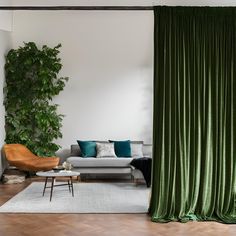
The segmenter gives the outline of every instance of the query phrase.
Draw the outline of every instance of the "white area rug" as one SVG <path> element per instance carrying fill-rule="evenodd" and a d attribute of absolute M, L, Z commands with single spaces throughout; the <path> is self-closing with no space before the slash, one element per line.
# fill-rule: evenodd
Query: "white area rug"
<path fill-rule="evenodd" d="M 68 186 L 54 187 L 53 197 L 51 203 L 49 200 L 50 189 L 47 189 L 43 198 L 42 193 L 44 183 L 36 182 L 31 184 L 25 189 L 0 207 L 0 212 L 11 213 L 144 213 L 148 212 L 149 196 L 150 189 L 147 189 L 145 185 L 141 186 L 130 183 L 74 183 L 74 198 L 68 190 Z"/>

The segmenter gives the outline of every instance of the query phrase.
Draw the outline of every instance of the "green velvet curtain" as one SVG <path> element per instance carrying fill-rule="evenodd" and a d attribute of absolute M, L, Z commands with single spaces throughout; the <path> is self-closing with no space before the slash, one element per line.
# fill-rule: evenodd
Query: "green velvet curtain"
<path fill-rule="evenodd" d="M 191 219 L 202 220 L 215 220 L 227 223 L 236 223 L 235 201 L 236 193 L 236 8 L 224 7 L 163 7 L 154 8 L 155 21 L 154 38 L 155 49 L 154 58 L 154 121 L 152 193 L 150 207 L 150 212 L 153 221 L 163 222 L 174 221 L 187 221 Z"/>

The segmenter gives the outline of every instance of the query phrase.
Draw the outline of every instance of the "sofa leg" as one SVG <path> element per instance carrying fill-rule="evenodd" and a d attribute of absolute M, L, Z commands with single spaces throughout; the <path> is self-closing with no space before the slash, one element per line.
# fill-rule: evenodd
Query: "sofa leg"
<path fill-rule="evenodd" d="M 133 182 L 134 184 L 135 180 L 134 177 L 131 172 L 131 182 Z"/>
<path fill-rule="evenodd" d="M 79 175 L 77 177 L 77 182 L 81 182 L 81 179 Z"/>
<path fill-rule="evenodd" d="M 138 185 L 138 179 L 134 179 L 134 182 L 137 188 Z"/>

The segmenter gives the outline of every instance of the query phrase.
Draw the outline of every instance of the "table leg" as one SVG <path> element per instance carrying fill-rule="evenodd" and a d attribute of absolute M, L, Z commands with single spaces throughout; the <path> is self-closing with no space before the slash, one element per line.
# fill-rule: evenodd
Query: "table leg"
<path fill-rule="evenodd" d="M 43 196 L 44 196 L 47 184 L 48 178 L 49 177 L 46 177 L 45 182 L 44 188 L 43 191 Z"/>
<path fill-rule="evenodd" d="M 54 182 L 55 177 L 52 177 L 51 189 L 50 196 L 50 200 L 51 202 L 53 192 Z"/>
<path fill-rule="evenodd" d="M 74 196 L 74 192 L 73 183 L 73 179 L 74 178 L 70 177 L 71 186 L 72 194 L 73 198 Z"/>
<path fill-rule="evenodd" d="M 69 192 L 71 192 L 71 187 L 70 180 L 68 180 Z"/>

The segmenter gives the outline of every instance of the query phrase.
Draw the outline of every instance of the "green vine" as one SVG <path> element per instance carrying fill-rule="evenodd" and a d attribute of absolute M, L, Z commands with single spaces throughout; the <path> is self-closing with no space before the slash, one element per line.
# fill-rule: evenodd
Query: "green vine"
<path fill-rule="evenodd" d="M 25 145 L 36 154 L 40 156 L 53 156 L 60 146 L 52 142 L 56 139 L 62 137 L 61 128 L 62 124 L 61 124 L 63 115 L 57 113 L 57 109 L 58 105 L 51 102 L 52 98 L 57 95 L 62 91 L 68 78 L 66 77 L 58 77 L 58 74 L 62 67 L 61 60 L 58 56 L 59 52 L 60 44 L 53 48 L 50 48 L 44 45 L 40 50 L 34 42 L 28 42 L 18 49 L 11 49 L 6 56 L 5 72 L 6 78 L 6 85 L 4 89 L 5 98 L 4 103 L 6 112 L 5 123 L 6 136 L 5 141 L 7 143 L 20 143 Z"/>

